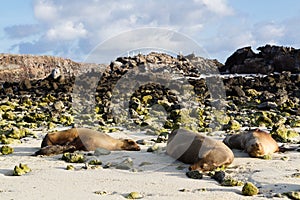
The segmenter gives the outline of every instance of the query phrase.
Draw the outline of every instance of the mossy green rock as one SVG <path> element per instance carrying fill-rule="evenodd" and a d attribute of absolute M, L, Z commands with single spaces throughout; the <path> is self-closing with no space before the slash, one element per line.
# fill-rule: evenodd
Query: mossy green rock
<path fill-rule="evenodd" d="M 272 160 L 272 155 L 270 154 L 266 154 L 268 155 L 264 155 L 263 157 L 260 157 L 265 160 Z"/>
<path fill-rule="evenodd" d="M 74 170 L 75 169 L 73 165 L 67 165 L 66 170 Z"/>
<path fill-rule="evenodd" d="M 4 112 L 3 117 L 5 119 L 12 120 L 16 119 L 16 115 L 11 111 L 9 111 L 5 113 Z"/>
<path fill-rule="evenodd" d="M 243 186 L 242 190 L 242 194 L 246 196 L 250 196 L 257 195 L 259 191 L 259 190 L 253 183 L 249 182 L 248 182 Z"/>
<path fill-rule="evenodd" d="M 247 97 L 248 96 L 255 97 L 261 94 L 261 92 L 256 91 L 258 90 L 253 89 L 250 89 L 246 90 Z"/>
<path fill-rule="evenodd" d="M 231 178 L 228 178 L 224 180 L 221 184 L 223 186 L 232 186 L 230 187 L 235 186 L 242 186 L 244 183 L 241 181 L 236 180 Z"/>
<path fill-rule="evenodd" d="M 13 173 L 14 176 L 20 176 L 25 174 L 31 171 L 31 169 L 25 164 L 20 163 L 19 166 L 15 166 Z"/>
<path fill-rule="evenodd" d="M 239 122 L 235 120 L 230 120 L 228 124 L 224 126 L 224 129 L 227 130 L 234 130 L 235 131 L 240 130 L 241 126 Z"/>
<path fill-rule="evenodd" d="M 296 200 L 300 200 L 300 192 L 298 191 L 290 191 L 292 192 L 284 193 L 284 195 L 291 199 Z"/>
<path fill-rule="evenodd" d="M 73 163 L 83 163 L 84 161 L 84 156 L 85 155 L 76 153 L 72 153 L 66 152 L 68 153 L 64 153 L 62 157 L 62 160 L 65 160 L 66 162 Z"/>
<path fill-rule="evenodd" d="M 156 144 L 154 144 L 154 145 L 148 148 L 147 151 L 148 152 L 154 152 L 159 150 L 159 146 Z"/>
<path fill-rule="evenodd" d="M 287 129 L 284 125 L 281 125 L 277 126 L 273 126 L 272 131 L 270 133 L 275 140 L 281 142 L 287 142 L 291 140 L 291 139 L 299 136 L 299 135 L 296 131 Z"/>
<path fill-rule="evenodd" d="M 1 149 L 1 153 L 4 155 L 12 154 L 14 151 L 14 149 L 13 148 L 6 145 L 4 146 L 2 146 Z"/>
<path fill-rule="evenodd" d="M 128 199 L 139 199 L 143 198 L 143 195 L 138 192 L 132 192 L 125 197 Z"/>
<path fill-rule="evenodd" d="M 91 162 L 90 160 L 88 164 L 91 165 L 102 165 L 102 161 L 98 160 L 91 160 Z"/>

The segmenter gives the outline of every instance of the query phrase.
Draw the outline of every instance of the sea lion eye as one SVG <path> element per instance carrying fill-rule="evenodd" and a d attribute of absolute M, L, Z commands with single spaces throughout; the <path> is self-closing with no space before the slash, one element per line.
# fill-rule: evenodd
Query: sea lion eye
<path fill-rule="evenodd" d="M 130 145 L 134 145 L 136 143 L 133 141 L 128 141 L 129 146 Z"/>

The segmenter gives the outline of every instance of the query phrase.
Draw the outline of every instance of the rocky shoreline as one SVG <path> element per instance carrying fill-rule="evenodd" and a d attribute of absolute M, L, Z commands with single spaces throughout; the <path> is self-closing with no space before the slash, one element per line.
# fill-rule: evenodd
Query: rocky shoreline
<path fill-rule="evenodd" d="M 243 127 L 261 127 L 269 129 L 274 138 L 281 142 L 290 142 L 300 134 L 291 129 L 300 127 L 299 107 L 300 95 L 300 74 L 288 71 L 276 72 L 260 75 L 220 75 L 219 69 L 235 69 L 235 62 L 239 67 L 252 59 L 256 60 L 255 55 L 249 56 L 249 47 L 238 50 L 223 65 L 215 60 L 206 59 L 192 55 L 184 56 L 180 55 L 175 58 L 167 54 L 153 53 L 131 57 L 120 57 L 97 73 L 93 69 L 99 65 L 95 65 L 80 73 L 80 65 L 68 60 L 63 61 L 59 59 L 60 63 L 67 63 L 59 66 L 67 66 L 71 69 L 54 68 L 62 71 L 57 76 L 49 73 L 51 68 L 42 75 L 49 74 L 46 78 L 39 79 L 27 77 L 20 81 L 3 81 L 0 93 L 0 115 L 1 143 L 8 143 L 12 139 L 19 139 L 27 135 L 25 128 L 33 129 L 35 128 L 54 129 L 59 126 L 83 125 L 97 126 L 101 129 L 113 131 L 117 127 L 123 127 L 129 129 L 137 128 L 158 135 L 163 132 L 180 127 L 202 132 L 210 132 L 218 130 L 231 131 L 238 131 Z M 273 56 L 276 48 L 280 55 L 286 48 L 272 47 L 267 45 L 265 49 L 261 48 L 261 52 L 270 52 Z M 86 105 L 91 104 L 90 110 L 84 113 L 76 109 Z M 91 100 L 86 97 L 76 98 L 76 93 L 83 95 L 92 94 Z M 246 50 L 247 54 L 243 62 L 235 60 L 243 56 Z M 74 107 L 77 100 L 86 101 L 82 105 Z M 93 84 L 91 80 L 96 80 L 95 90 L 89 90 Z M 298 52 L 298 50 L 291 49 L 287 52 Z M 116 115 L 114 110 L 123 111 Z M 178 88 L 179 93 L 170 89 Z M 251 73 L 258 72 L 253 67 Z M 117 106 L 125 103 L 125 108 Z M 126 79 L 125 74 L 133 75 Z M 272 57 L 264 54 L 264 56 L 272 59 Z M 193 96 L 183 94 L 193 93 Z M 210 76 L 201 76 L 209 73 Z M 74 86 L 78 88 L 74 92 Z M 39 59 L 33 62 L 38 63 Z M 68 63 L 74 63 L 69 66 Z M 32 64 L 28 65 L 34 68 Z"/>
<path fill-rule="evenodd" d="M 0 196 L 15 198 L 28 198 L 44 196 L 51 198 L 63 193 L 65 198 L 80 194 L 82 198 L 97 199 L 103 194 L 109 199 L 124 198 L 134 194 L 147 199 L 194 199 L 199 197 L 208 198 L 220 197 L 227 199 L 245 199 L 243 183 L 252 182 L 256 189 L 254 199 L 279 198 L 287 197 L 296 199 L 299 195 L 299 137 L 300 119 L 299 115 L 300 87 L 300 74 L 295 70 L 279 70 L 278 66 L 270 69 L 269 64 L 274 62 L 275 57 L 265 55 L 264 60 L 258 58 L 261 54 L 251 54 L 249 48 L 242 48 L 229 57 L 224 65 L 215 60 L 206 59 L 193 55 L 173 57 L 169 55 L 155 52 L 145 55 L 140 54 L 132 57 L 120 57 L 108 65 L 78 63 L 58 58 L 24 56 L 21 58 L 15 55 L 0 68 L 0 143 L 0 156 L 1 164 L 0 173 L 6 181 L 0 189 Z M 207 174 L 199 173 L 196 179 L 188 179 L 190 173 L 195 178 L 194 172 L 187 172 L 187 165 L 175 161 L 164 153 L 169 131 L 180 127 L 203 133 L 220 141 L 227 133 L 238 133 L 246 128 L 258 127 L 268 130 L 276 141 L 295 148 L 290 152 L 274 154 L 263 159 L 250 158 L 239 150 L 234 150 L 235 158 L 232 166 L 221 172 L 221 177 L 217 177 L 218 171 Z M 43 137 L 47 132 L 73 126 L 84 126 L 108 132 L 114 137 L 129 137 L 137 141 L 141 147 L 141 152 L 108 152 L 100 153 L 101 149 L 93 152 L 73 154 L 82 161 L 71 165 L 62 160 L 61 155 L 50 157 L 39 157 L 29 156 L 39 149 Z M 297 62 L 294 53 L 299 51 L 291 48 L 265 46 L 273 51 L 285 52 Z M 23 70 L 34 74 L 24 73 L 15 77 L 13 69 L 22 70 L 9 62 L 15 63 L 29 69 Z M 23 176 L 29 182 L 16 181 L 11 174 Z M 260 68 L 248 67 L 252 59 Z M 234 70 L 245 68 L 242 74 Z M 27 59 L 31 60 L 31 64 L 22 63 Z M 35 69 L 42 63 L 42 69 Z M 58 182 L 63 190 L 57 187 Z M 59 62 L 64 64 L 52 64 Z"/>

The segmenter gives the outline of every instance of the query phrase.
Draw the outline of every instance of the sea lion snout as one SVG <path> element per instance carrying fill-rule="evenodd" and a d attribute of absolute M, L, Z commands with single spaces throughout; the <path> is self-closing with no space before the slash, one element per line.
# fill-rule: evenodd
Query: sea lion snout
<path fill-rule="evenodd" d="M 246 132 L 244 132 L 239 134 L 231 135 L 226 136 L 226 137 L 223 141 L 228 147 L 238 149 L 244 150 L 252 157 L 262 157 L 266 155 L 271 154 L 278 151 L 278 145 L 276 141 L 272 138 L 270 134 L 266 132 L 259 129 L 258 129 Z"/>
<path fill-rule="evenodd" d="M 209 171 L 213 170 L 216 168 L 224 165 L 227 166 L 231 164 L 234 158 L 234 156 L 232 152 L 223 142 L 215 140 L 198 133 L 183 129 L 176 129 L 169 135 L 169 139 L 167 144 L 166 153 L 172 157 L 182 162 L 187 164 L 191 164 L 188 170 Z"/>
<path fill-rule="evenodd" d="M 125 139 L 124 141 L 123 139 L 123 144 L 121 148 L 121 149 L 129 151 L 139 151 L 141 150 L 139 145 L 134 141 L 130 139 Z"/>
<path fill-rule="evenodd" d="M 263 147 L 261 144 L 262 143 L 257 143 L 253 144 L 250 146 L 249 147 L 247 150 L 248 153 L 249 151 L 249 155 L 253 157 L 261 157 L 265 155 Z"/>

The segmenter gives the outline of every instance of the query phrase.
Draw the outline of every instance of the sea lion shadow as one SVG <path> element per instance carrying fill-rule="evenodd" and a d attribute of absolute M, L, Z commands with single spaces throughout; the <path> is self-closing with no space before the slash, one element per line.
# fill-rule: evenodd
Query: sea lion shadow
<path fill-rule="evenodd" d="M 222 192 L 235 193 L 239 195 L 243 194 L 242 193 L 240 189 L 235 188 L 231 187 L 229 187 L 219 186 L 223 188 L 208 188 L 207 191 L 210 192 Z"/>
<path fill-rule="evenodd" d="M 9 169 L 0 169 L 0 174 L 3 174 L 5 176 L 12 176 L 13 174 L 13 170 Z"/>
<path fill-rule="evenodd" d="M 244 150 L 235 149 L 231 149 L 234 155 L 234 158 L 249 158 L 249 154 Z"/>
<path fill-rule="evenodd" d="M 300 191 L 300 184 L 295 184 L 279 183 L 274 183 L 270 184 L 262 184 L 258 189 L 264 193 L 268 192 L 273 193 L 273 192 L 280 193 L 284 193 L 292 191 Z"/>
<path fill-rule="evenodd" d="M 30 156 L 34 154 L 34 152 L 38 150 L 40 148 L 38 147 L 14 147 L 14 153 L 10 155 L 15 156 Z"/>

